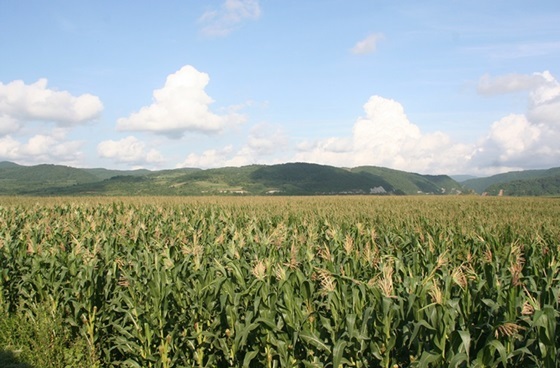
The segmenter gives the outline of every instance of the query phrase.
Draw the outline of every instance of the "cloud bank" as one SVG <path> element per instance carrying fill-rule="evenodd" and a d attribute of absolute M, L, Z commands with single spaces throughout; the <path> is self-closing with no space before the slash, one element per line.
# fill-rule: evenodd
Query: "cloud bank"
<path fill-rule="evenodd" d="M 350 137 L 333 137 L 321 140 L 301 142 L 295 160 L 346 166 L 375 165 L 410 171 L 429 173 L 447 173 L 451 174 L 466 173 L 489 175 L 510 170 L 518 170 L 558 166 L 560 159 L 560 84 L 549 71 L 527 75 L 511 75 L 495 77 L 484 76 L 479 82 L 478 93 L 485 95 L 493 95 L 521 91 L 528 91 L 528 107 L 525 114 L 510 114 L 491 124 L 487 133 L 475 143 L 455 142 L 444 132 L 424 133 L 408 119 L 401 104 L 396 101 L 378 96 L 372 96 L 364 106 L 365 115 L 356 120 Z"/>
<path fill-rule="evenodd" d="M 80 165 L 84 156 L 81 150 L 84 145 L 83 141 L 68 139 L 69 131 L 82 124 L 90 122 L 98 118 L 103 110 L 103 105 L 98 97 L 90 94 L 75 96 L 66 91 L 60 91 L 49 88 L 47 79 L 39 79 L 36 83 L 26 84 L 22 80 L 17 80 L 4 84 L 0 82 L 0 160 L 8 160 L 26 164 L 53 163 L 76 166 Z M 43 128 L 39 129 L 35 126 L 30 124 L 44 124 Z M 24 139 L 15 139 L 19 135 Z M 44 130 L 39 134 L 36 130 Z"/>
<path fill-rule="evenodd" d="M 157 150 L 147 148 L 145 143 L 133 136 L 129 136 L 120 140 L 108 140 L 100 142 L 97 147 L 97 150 L 99 157 L 110 159 L 117 163 L 135 164 L 136 165 L 155 164 L 163 162 L 163 155 Z"/>
<path fill-rule="evenodd" d="M 206 94 L 205 89 L 209 81 L 208 74 L 200 72 L 188 64 L 175 73 L 168 76 L 163 87 L 153 91 L 153 104 L 141 108 L 138 112 L 132 113 L 128 118 L 121 118 L 117 120 L 117 129 L 121 131 L 142 131 L 165 135 L 171 138 L 179 138 L 187 132 L 212 133 L 217 133 L 228 127 L 236 125 L 244 121 L 246 117 L 234 111 L 221 115 L 211 112 L 209 107 L 213 100 Z"/>
<path fill-rule="evenodd" d="M 82 149 L 84 142 L 73 140 L 68 140 L 65 129 L 55 129 L 49 134 L 37 134 L 32 136 L 25 142 L 20 142 L 9 135 L 5 137 L 0 138 L 0 159 L 12 161 L 31 165 L 45 163 L 55 163 L 63 165 L 76 166 L 80 166 L 83 155 Z"/>
<path fill-rule="evenodd" d="M 415 172 L 432 173 L 490 175 L 505 171 L 543 168 L 557 166 L 560 160 L 560 83 L 549 71 L 530 74 L 511 74 L 499 76 L 482 75 L 476 90 L 482 97 L 490 99 L 499 94 L 525 93 L 527 97 L 526 110 L 523 114 L 508 114 L 489 124 L 487 132 L 474 142 L 460 142 L 441 131 L 425 132 L 407 116 L 405 109 L 398 101 L 376 95 L 371 96 L 363 106 L 363 111 L 346 135 L 318 139 L 296 140 L 279 125 L 256 123 L 250 128 L 244 140 L 200 152 L 183 152 L 184 158 L 177 163 L 176 167 L 200 167 L 204 168 L 258 164 L 269 164 L 293 161 L 311 162 L 346 167 L 373 165 Z M 86 142 L 70 138 L 69 133 L 82 124 L 97 118 L 104 108 L 98 97 L 88 94 L 73 96 L 68 92 L 48 89 L 46 79 L 27 85 L 20 80 L 0 85 L 0 160 L 10 160 L 25 164 L 33 164 L 50 162 L 81 167 L 84 157 L 82 150 Z M 168 76 L 163 88 L 153 91 L 153 103 L 126 117 L 117 120 L 117 129 L 123 131 L 141 131 L 163 135 L 181 144 L 180 137 L 187 133 L 196 132 L 209 134 L 222 132 L 245 121 L 245 117 L 232 108 L 221 114 L 213 113 L 209 107 L 213 101 L 205 92 L 209 76 L 188 65 Z M 97 145 L 97 155 L 118 165 L 153 166 L 160 167 L 168 164 L 162 152 L 169 156 L 171 151 L 161 151 L 130 135 L 121 139 L 101 141 Z M 41 133 L 26 124 L 44 123 Z"/>
<path fill-rule="evenodd" d="M 255 164 L 265 164 L 278 163 L 282 162 L 278 155 L 289 150 L 290 145 L 289 139 L 281 127 L 262 123 L 264 124 L 258 124 L 251 128 L 245 144 L 238 148 L 233 145 L 228 145 L 220 149 L 212 149 L 204 151 L 200 154 L 190 153 L 183 162 L 176 165 L 176 167 L 187 167 L 210 168 L 230 166 L 241 166 Z"/>

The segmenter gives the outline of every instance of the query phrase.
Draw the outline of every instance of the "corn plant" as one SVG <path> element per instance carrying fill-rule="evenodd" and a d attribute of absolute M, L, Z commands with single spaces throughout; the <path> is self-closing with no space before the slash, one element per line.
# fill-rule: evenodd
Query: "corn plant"
<path fill-rule="evenodd" d="M 84 341 L 90 366 L 127 367 L 344 367 L 521 366 L 554 367 L 560 359 L 559 307 L 560 299 L 560 223 L 560 202 L 553 199 L 450 197 L 354 197 L 234 198 L 0 198 L 0 309 L 12 317 L 32 322 L 42 309 L 71 332 L 68 338 Z"/>

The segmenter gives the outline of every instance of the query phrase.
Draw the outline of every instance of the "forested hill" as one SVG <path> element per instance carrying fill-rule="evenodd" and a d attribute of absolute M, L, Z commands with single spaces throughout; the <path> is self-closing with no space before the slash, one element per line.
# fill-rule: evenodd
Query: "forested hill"
<path fill-rule="evenodd" d="M 154 171 L 144 170 L 133 170 L 83 169 L 57 165 L 22 166 L 9 162 L 0 162 L 0 195 L 198 195 L 310 195 L 333 194 L 375 194 L 379 195 L 430 194 L 456 194 L 462 192 L 462 186 L 447 175 L 424 175 L 377 167 L 361 167 L 350 169 L 339 168 L 331 166 L 305 163 L 289 163 L 277 165 L 256 165 L 202 170 L 198 169 L 181 169 Z"/>
<path fill-rule="evenodd" d="M 560 186 L 556 185 L 560 171 L 560 167 L 543 170 L 531 170 L 510 172 L 483 178 L 470 179 L 461 183 L 467 188 L 473 189 L 478 193 L 488 192 L 488 194 L 494 194 L 499 193 L 500 189 L 504 189 L 504 194 L 509 195 L 560 195 Z"/>
<path fill-rule="evenodd" d="M 503 195 L 514 196 L 556 196 L 560 195 L 560 174 L 535 179 L 523 180 L 516 180 L 506 183 L 494 184 L 487 188 L 486 192 L 490 195 L 495 195 L 501 192 Z"/>

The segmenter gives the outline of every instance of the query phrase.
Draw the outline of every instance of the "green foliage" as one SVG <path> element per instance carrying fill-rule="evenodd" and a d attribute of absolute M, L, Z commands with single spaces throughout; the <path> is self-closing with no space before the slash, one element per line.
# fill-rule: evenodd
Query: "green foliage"
<path fill-rule="evenodd" d="M 0 209 L 0 305 L 7 318 L 0 327 L 0 350 L 15 351 L 49 344 L 53 328 L 62 339 L 58 356 L 88 362 L 89 366 L 140 367 L 246 367 L 352 367 L 513 366 L 555 367 L 560 358 L 560 254 L 560 202 L 550 199 L 459 197 L 360 197 L 185 198 L 71 199 L 2 198 Z M 14 325 L 28 326 L 14 334 Z M 14 341 L 27 341 L 16 348 Z"/>

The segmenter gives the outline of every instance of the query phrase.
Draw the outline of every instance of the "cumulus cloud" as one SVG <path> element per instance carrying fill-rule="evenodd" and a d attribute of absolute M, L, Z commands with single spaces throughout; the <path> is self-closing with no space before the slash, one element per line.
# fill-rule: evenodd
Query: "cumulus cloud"
<path fill-rule="evenodd" d="M 213 37 L 226 36 L 236 29 L 246 20 L 257 20 L 261 15 L 261 9 L 258 0 L 226 0 L 218 10 L 213 10 L 205 12 L 199 19 L 199 22 L 202 26 L 201 31 L 204 35 Z"/>
<path fill-rule="evenodd" d="M 365 116 L 358 118 L 353 128 L 351 137 L 338 138 L 334 137 L 313 142 L 306 142 L 298 146 L 299 151 L 296 156 L 296 160 L 330 164 L 341 166 L 375 165 L 410 171 L 431 172 L 438 171 L 448 167 L 452 163 L 458 166 L 462 165 L 469 153 L 469 146 L 453 145 L 449 137 L 443 133 L 439 132 L 428 134 L 423 134 L 416 124 L 411 123 L 405 113 L 402 105 L 396 101 L 378 96 L 372 96 L 364 106 Z"/>
<path fill-rule="evenodd" d="M 55 162 L 59 164 L 75 166 L 79 165 L 83 156 L 81 149 L 84 142 L 72 140 L 67 140 L 65 131 L 61 129 L 55 129 L 49 135 L 45 134 L 38 134 L 31 137 L 25 142 L 21 142 L 9 135 L 0 138 L 0 160 L 7 160 L 29 165 L 50 162 Z"/>
<path fill-rule="evenodd" d="M 472 165 L 481 169 L 498 169 L 502 171 L 513 169 L 525 169 L 557 166 L 560 161 L 560 113 L 560 84 L 550 72 L 545 72 L 524 76 L 536 80 L 531 86 L 528 96 L 528 108 L 526 114 L 507 116 L 493 123 L 488 134 L 479 141 L 472 159 Z"/>
<path fill-rule="evenodd" d="M 356 45 L 351 49 L 352 53 L 359 55 L 367 54 L 375 52 L 378 44 L 384 37 L 384 35 L 379 33 L 371 34 L 364 39 L 356 43 Z"/>
<path fill-rule="evenodd" d="M 511 114 L 493 123 L 487 136 L 481 140 L 472 158 L 472 163 L 477 166 L 482 168 L 490 166 L 497 167 L 512 167 L 521 166 L 522 162 L 526 157 L 528 152 L 534 151 L 535 145 L 539 143 L 541 133 L 541 129 L 537 126 L 531 124 L 524 115 L 519 115 Z"/>
<path fill-rule="evenodd" d="M 548 71 L 538 74 L 542 79 L 541 83 L 536 86 L 531 92 L 529 98 L 529 109 L 527 115 L 532 123 L 537 124 L 553 125 L 558 129 L 560 129 L 560 84 L 556 78 Z"/>
<path fill-rule="evenodd" d="M 162 154 L 158 151 L 154 149 L 148 149 L 145 143 L 133 136 L 129 136 L 120 140 L 108 140 L 100 142 L 97 147 L 97 150 L 99 157 L 111 159 L 115 162 L 120 163 L 136 164 L 136 165 L 160 163 L 164 161 Z"/>
<path fill-rule="evenodd" d="M 230 126 L 236 125 L 244 121 L 245 117 L 233 110 L 221 115 L 216 114 L 210 111 L 209 107 L 213 100 L 206 94 L 205 89 L 209 81 L 208 74 L 200 72 L 188 64 L 175 73 L 168 76 L 163 88 L 153 91 L 153 104 L 141 108 L 138 112 L 132 113 L 128 118 L 121 118 L 117 120 L 117 129 L 123 131 L 146 131 L 166 135 L 171 138 L 179 138 L 186 132 L 216 133 Z"/>
<path fill-rule="evenodd" d="M 560 84 L 549 71 L 527 75 L 511 75 L 495 77 L 483 77 L 479 86 L 479 92 L 487 94 L 506 93 L 527 90 L 528 106 L 526 114 L 514 114 L 508 115 L 491 124 L 487 133 L 476 142 L 464 143 L 454 141 L 446 134 L 442 132 L 424 133 L 408 119 L 401 104 L 396 101 L 373 95 L 364 106 L 364 116 L 357 119 L 349 137 L 334 137 L 313 141 L 303 141 L 298 146 L 298 151 L 293 160 L 345 166 L 376 165 L 409 171 L 431 173 L 469 173 L 483 175 L 490 175 L 510 170 L 530 169 L 557 166 L 560 159 Z"/>
<path fill-rule="evenodd" d="M 18 120 L 11 116 L 7 114 L 0 114 L 0 136 L 2 136 L 15 132 L 19 130 L 21 126 L 21 124 Z"/>
<path fill-rule="evenodd" d="M 229 166 L 241 166 L 245 165 L 281 162 L 276 154 L 286 152 L 289 145 L 289 139 L 285 133 L 280 127 L 270 124 L 263 123 L 258 124 L 251 128 L 246 143 L 239 148 L 235 148 L 232 144 L 220 149 L 212 149 L 204 151 L 200 154 L 194 153 L 189 154 L 184 161 L 178 164 L 177 167 L 188 167 L 211 168 Z"/>
<path fill-rule="evenodd" d="M 36 82 L 28 85 L 20 80 L 13 81 L 7 84 L 0 83 L 0 134 L 7 134 L 17 131 L 26 122 L 33 121 L 52 122 L 62 126 L 70 126 L 87 122 L 100 116 L 103 106 L 99 98 L 90 94 L 84 94 L 76 97 L 65 91 L 58 91 L 47 88 L 47 79 L 41 79 Z"/>

